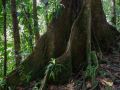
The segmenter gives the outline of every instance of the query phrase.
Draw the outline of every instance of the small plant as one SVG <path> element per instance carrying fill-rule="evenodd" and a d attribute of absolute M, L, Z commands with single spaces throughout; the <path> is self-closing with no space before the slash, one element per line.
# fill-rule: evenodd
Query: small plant
<path fill-rule="evenodd" d="M 33 90 L 39 90 L 38 86 L 37 88 L 37 83 L 32 89 Z"/>
<path fill-rule="evenodd" d="M 46 69 L 45 74 L 48 74 L 49 79 L 55 80 L 57 78 L 58 74 L 59 73 L 63 70 L 61 69 L 65 67 L 61 64 L 57 64 L 55 59 L 53 58 L 52 58 L 49 64 Z"/>
<path fill-rule="evenodd" d="M 56 80 L 58 75 L 58 74 L 63 70 L 61 69 L 65 67 L 61 64 L 57 64 L 56 61 L 56 59 L 52 58 L 51 59 L 51 60 L 48 65 L 45 72 L 45 75 L 42 81 L 41 82 L 41 86 L 39 90 L 43 90 L 44 87 L 47 80 L 48 79 L 50 79 L 54 81 Z"/>

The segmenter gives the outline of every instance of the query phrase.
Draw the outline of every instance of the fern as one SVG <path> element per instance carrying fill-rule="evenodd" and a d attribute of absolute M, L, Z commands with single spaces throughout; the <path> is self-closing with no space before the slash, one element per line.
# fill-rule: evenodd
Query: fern
<path fill-rule="evenodd" d="M 46 68 L 45 75 L 42 81 L 41 82 L 41 86 L 39 90 L 43 90 L 44 87 L 47 80 L 48 79 L 52 79 L 54 81 L 57 79 L 58 73 L 62 71 L 62 67 L 63 68 L 65 67 L 61 64 L 57 64 L 55 59 L 53 58 L 51 58 L 51 60 Z"/>

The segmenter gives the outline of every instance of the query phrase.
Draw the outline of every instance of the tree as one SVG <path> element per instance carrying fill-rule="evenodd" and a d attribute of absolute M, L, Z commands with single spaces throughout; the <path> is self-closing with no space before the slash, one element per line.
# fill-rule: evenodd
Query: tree
<path fill-rule="evenodd" d="M 39 77 L 42 77 L 43 75 L 44 66 L 46 66 L 50 60 L 51 58 L 55 58 L 57 63 L 62 63 L 68 69 L 62 70 L 67 73 L 64 74 L 62 73 L 59 74 L 58 79 L 58 83 L 64 83 L 68 80 L 71 75 L 72 71 L 76 73 L 81 69 L 86 67 L 89 62 L 90 64 L 91 56 L 91 51 L 96 51 L 96 53 L 97 53 L 109 50 L 109 46 L 114 43 L 113 42 L 119 34 L 116 29 L 107 23 L 105 15 L 103 11 L 102 6 L 101 0 L 62 0 L 61 3 L 64 7 L 61 8 L 62 10 L 61 14 L 52 20 L 48 26 L 48 30 L 47 31 L 39 40 L 31 55 L 27 57 L 25 61 L 21 64 L 21 66 L 8 75 L 7 81 L 8 85 L 13 86 L 13 85 L 17 86 L 21 83 L 25 83 L 26 80 L 21 79 L 25 74 L 26 76 L 29 72 L 31 76 L 31 80 L 33 80 Z M 20 72 L 22 69 L 22 75 Z M 63 81 L 62 77 L 63 78 L 65 79 Z"/>
<path fill-rule="evenodd" d="M 3 12 L 4 20 L 4 29 L 3 27 L 4 35 L 4 78 L 6 76 L 7 70 L 7 37 L 6 24 L 6 0 L 2 0 L 3 10 L 4 14 Z"/>
<path fill-rule="evenodd" d="M 14 50 L 15 54 L 16 67 L 19 66 L 19 65 L 21 62 L 20 47 L 20 37 L 18 23 L 17 15 L 16 8 L 16 0 L 11 0 L 11 12 L 12 16 L 13 30 L 14 43 L 14 47 L 15 51 Z"/>
<path fill-rule="evenodd" d="M 4 24 L 3 30 L 4 32 L 4 77 L 6 77 L 7 71 L 7 34 L 6 27 L 7 27 L 6 23 L 7 19 L 6 18 L 7 14 L 6 9 L 6 0 L 2 0 L 3 10 Z M 6 85 L 4 85 L 4 89 L 6 89 Z"/>

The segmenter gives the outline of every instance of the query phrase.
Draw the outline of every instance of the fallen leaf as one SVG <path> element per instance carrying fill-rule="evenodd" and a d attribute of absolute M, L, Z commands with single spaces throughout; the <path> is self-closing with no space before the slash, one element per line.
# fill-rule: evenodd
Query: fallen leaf
<path fill-rule="evenodd" d="M 105 78 L 102 80 L 103 83 L 109 86 L 113 86 L 113 84 L 112 80 Z"/>

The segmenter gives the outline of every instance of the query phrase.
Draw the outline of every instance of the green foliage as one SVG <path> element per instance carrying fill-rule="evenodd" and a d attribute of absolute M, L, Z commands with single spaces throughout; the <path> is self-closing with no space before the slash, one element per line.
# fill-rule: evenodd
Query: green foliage
<path fill-rule="evenodd" d="M 62 68 L 66 68 L 61 64 L 57 64 L 55 59 L 53 58 L 52 58 L 49 64 L 46 69 L 45 74 L 47 74 L 50 80 L 51 78 L 54 82 L 55 80 L 55 78 L 56 80 L 58 75 L 61 71 L 62 73 Z"/>
<path fill-rule="evenodd" d="M 111 17 L 112 19 L 111 11 L 112 7 L 111 6 L 111 0 L 102 0 L 103 2 L 103 8 L 106 15 L 107 20 L 111 25 Z M 120 29 L 120 1 L 119 0 L 115 0 L 116 2 L 115 8 L 116 14 L 116 27 L 119 31 Z"/>
<path fill-rule="evenodd" d="M 118 0 L 116 0 L 116 14 L 117 18 L 116 16 L 117 20 L 115 21 L 117 21 L 117 25 L 116 26 L 119 31 L 120 31 L 120 1 Z"/>
<path fill-rule="evenodd" d="M 0 0 L 0 14 L 2 11 L 2 0 Z"/>
<path fill-rule="evenodd" d="M 3 88 L 6 83 L 6 81 L 4 79 L 0 78 L 0 87 Z"/>

